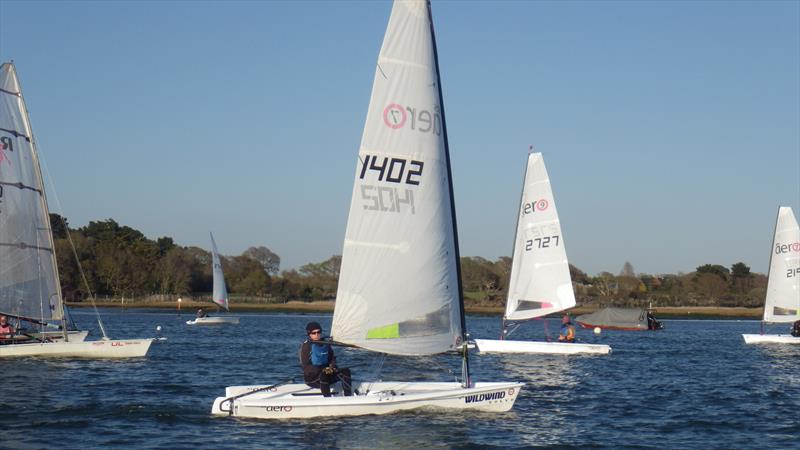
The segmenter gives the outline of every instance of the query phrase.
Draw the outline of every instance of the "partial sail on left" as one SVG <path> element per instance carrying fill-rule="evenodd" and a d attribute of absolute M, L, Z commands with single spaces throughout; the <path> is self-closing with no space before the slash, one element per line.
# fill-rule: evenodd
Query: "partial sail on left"
<path fill-rule="evenodd" d="M 55 256 L 55 251 L 37 147 L 32 132 L 29 118 L 14 65 L 10 63 L 0 64 L 0 313 L 12 315 L 22 321 L 39 325 L 59 324 L 64 341 L 54 341 L 45 333 L 37 335 L 27 334 L 31 341 L 17 340 L 17 335 L 5 340 L 10 342 L 0 346 L 0 358 L 31 356 L 98 358 L 125 358 L 145 356 L 152 342 L 150 339 L 82 341 L 85 333 L 77 340 L 72 340 L 66 329 L 63 304 Z"/>
<path fill-rule="evenodd" d="M 212 301 L 219 306 L 229 311 L 229 305 L 228 294 L 221 263 L 216 244 L 212 233 L 210 233 L 212 248 L 213 281 Z"/>
<path fill-rule="evenodd" d="M 44 322 L 60 322 L 63 317 L 63 308 L 48 210 L 35 141 L 32 132 L 27 110 L 14 65 L 10 63 L 3 63 L 0 67 L 0 312 L 34 319 Z"/>

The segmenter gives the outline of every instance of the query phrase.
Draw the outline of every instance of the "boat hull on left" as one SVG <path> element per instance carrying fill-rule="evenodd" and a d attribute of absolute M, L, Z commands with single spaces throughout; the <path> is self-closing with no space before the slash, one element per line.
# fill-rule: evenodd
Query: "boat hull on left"
<path fill-rule="evenodd" d="M 785 334 L 769 335 L 771 334 L 742 334 L 743 337 L 746 344 L 774 343 L 789 344 L 800 344 L 800 337 L 796 337 L 791 335 Z"/>
<path fill-rule="evenodd" d="M 545 342 L 529 341 L 495 340 L 475 339 L 475 344 L 479 353 L 511 353 L 534 354 L 608 354 L 612 351 L 610 346 L 603 344 L 570 343 L 562 342 Z"/>
<path fill-rule="evenodd" d="M 186 321 L 187 325 L 232 325 L 239 324 L 239 317 L 225 316 L 213 316 L 211 317 L 203 317 L 192 320 Z"/>
<path fill-rule="evenodd" d="M 106 340 L 75 342 L 71 341 L 67 342 L 28 343 L 0 345 L 0 358 L 33 356 L 46 357 L 63 357 L 101 359 L 128 358 L 145 356 L 152 342 L 152 339 L 133 339 L 129 340 Z"/>

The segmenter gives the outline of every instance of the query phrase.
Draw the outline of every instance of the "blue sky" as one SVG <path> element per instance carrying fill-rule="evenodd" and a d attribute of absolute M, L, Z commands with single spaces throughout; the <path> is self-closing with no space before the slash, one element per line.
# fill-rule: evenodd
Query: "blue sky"
<path fill-rule="evenodd" d="M 639 273 L 689 272 L 703 263 L 730 265 L 739 261 L 766 273 L 777 207 L 784 204 L 800 214 L 800 2 L 606 1 L 432 1 L 451 151 L 461 255 L 494 258 L 510 254 L 528 145 L 543 153 L 553 186 L 570 262 L 591 274 L 619 271 L 628 260 Z M 391 6 L 387 1 L 182 1 L 176 2 L 0 1 L 0 60 L 15 60 L 37 139 L 56 191 L 50 190 L 51 209 L 67 216 L 73 228 L 110 217 L 151 237 L 171 236 L 180 244 L 209 248 L 208 231 L 213 231 L 222 254 L 237 255 L 251 246 L 264 245 L 281 256 L 283 270 L 341 253 L 355 165 L 377 58 Z"/>

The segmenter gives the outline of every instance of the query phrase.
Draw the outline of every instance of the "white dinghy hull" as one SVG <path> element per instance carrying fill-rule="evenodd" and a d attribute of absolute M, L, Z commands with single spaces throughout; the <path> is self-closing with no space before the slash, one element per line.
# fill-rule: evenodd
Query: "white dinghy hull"
<path fill-rule="evenodd" d="M 611 351 L 611 347 L 603 344 L 594 344 L 574 343 L 556 342 L 497 340 L 475 339 L 475 344 L 479 353 L 508 353 L 551 354 L 609 354 Z"/>
<path fill-rule="evenodd" d="M 304 384 L 288 384 L 233 400 L 229 398 L 268 386 L 234 386 L 226 388 L 226 396 L 215 399 L 211 413 L 217 415 L 270 419 L 290 419 L 332 416 L 353 416 L 395 413 L 401 411 L 422 408 L 436 408 L 501 412 L 510 411 L 524 383 L 511 382 L 476 383 L 473 388 L 463 388 L 459 383 L 435 382 L 378 382 L 374 383 L 353 383 L 356 391 L 368 393 L 345 397 L 340 394 L 325 398 L 318 389 L 311 388 Z"/>
<path fill-rule="evenodd" d="M 210 317 L 205 317 L 187 321 L 187 325 L 235 325 L 239 324 L 239 317 L 217 316 Z"/>
<path fill-rule="evenodd" d="M 764 334 L 765 335 L 757 334 L 742 334 L 743 337 L 746 344 L 774 343 L 789 344 L 800 344 L 800 337 L 797 337 L 789 335 L 784 335 L 780 334 L 776 335 Z"/>
<path fill-rule="evenodd" d="M 0 358 L 11 357 L 41 356 L 46 357 L 71 357 L 105 359 L 141 357 L 145 356 L 152 342 L 152 339 L 135 339 L 133 340 L 108 340 L 73 342 L 55 342 L 0 345 Z"/>
<path fill-rule="evenodd" d="M 44 333 L 40 332 L 31 332 L 27 334 L 31 336 L 35 339 L 40 339 L 43 337 L 50 340 L 63 340 L 63 333 L 59 331 L 45 331 Z M 68 332 L 68 340 L 71 342 L 84 342 L 89 332 L 88 330 L 73 330 Z"/>

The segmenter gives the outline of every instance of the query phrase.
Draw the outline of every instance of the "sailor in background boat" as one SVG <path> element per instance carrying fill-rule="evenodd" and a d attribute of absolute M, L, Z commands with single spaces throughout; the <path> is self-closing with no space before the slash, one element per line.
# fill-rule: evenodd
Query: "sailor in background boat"
<path fill-rule="evenodd" d="M 793 324 L 791 332 L 791 335 L 795 337 L 800 337 L 800 320 L 796 320 Z"/>
<path fill-rule="evenodd" d="M 565 314 L 562 319 L 562 325 L 560 330 L 560 334 L 558 340 L 565 342 L 570 342 L 570 343 L 575 341 L 575 327 L 572 323 L 568 314 Z"/>
<path fill-rule="evenodd" d="M 6 315 L 0 315 L 0 339 L 12 339 L 15 331 L 14 327 L 9 324 Z"/>
<path fill-rule="evenodd" d="M 332 346 L 322 341 L 322 326 L 317 322 L 313 321 L 307 324 L 306 329 L 309 339 L 303 342 L 299 350 L 300 363 L 303 369 L 304 380 L 307 385 L 311 387 L 319 388 L 325 397 L 331 397 L 330 385 L 341 381 L 345 396 L 351 396 L 351 374 L 349 368 L 338 368 Z"/>
<path fill-rule="evenodd" d="M 207 313 L 201 308 L 197 310 L 196 317 L 199 318 L 203 318 L 207 317 Z"/>

